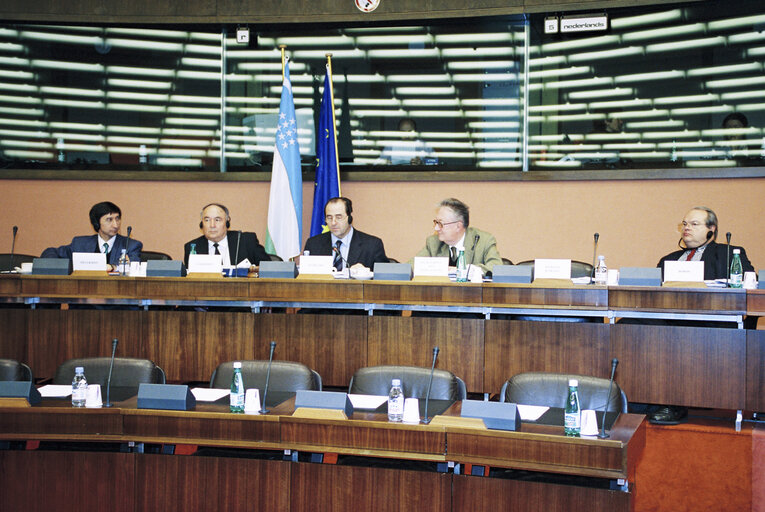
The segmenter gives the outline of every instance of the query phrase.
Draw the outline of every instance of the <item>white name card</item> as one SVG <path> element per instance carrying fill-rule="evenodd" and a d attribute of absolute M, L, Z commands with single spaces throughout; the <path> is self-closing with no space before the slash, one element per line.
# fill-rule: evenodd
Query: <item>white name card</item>
<path fill-rule="evenodd" d="M 303 255 L 300 258 L 299 274 L 324 275 L 331 275 L 333 272 L 333 265 L 334 257 L 332 256 Z"/>
<path fill-rule="evenodd" d="M 704 261 L 665 261 L 664 265 L 664 281 L 695 282 L 704 282 Z"/>
<path fill-rule="evenodd" d="M 191 254 L 189 257 L 188 273 L 211 273 L 222 274 L 222 255 Z"/>
<path fill-rule="evenodd" d="M 571 259 L 534 259 L 534 279 L 571 279 Z"/>
<path fill-rule="evenodd" d="M 72 254 L 73 271 L 106 271 L 107 268 L 106 263 L 106 255 L 103 253 L 82 253 L 76 252 Z"/>
<path fill-rule="evenodd" d="M 448 277 L 448 269 L 449 257 L 415 257 L 413 272 L 414 276 L 441 276 Z"/>

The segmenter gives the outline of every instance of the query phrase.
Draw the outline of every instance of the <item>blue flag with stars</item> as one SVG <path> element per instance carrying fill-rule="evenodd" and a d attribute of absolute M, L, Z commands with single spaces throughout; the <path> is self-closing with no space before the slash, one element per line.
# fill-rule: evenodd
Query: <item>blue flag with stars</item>
<path fill-rule="evenodd" d="M 337 153 L 337 143 L 333 96 L 329 68 L 325 76 L 324 89 L 319 119 L 316 146 L 317 159 L 312 218 L 310 237 L 328 231 L 325 221 L 324 208 L 329 199 L 340 196 L 340 188 L 339 169 Z"/>

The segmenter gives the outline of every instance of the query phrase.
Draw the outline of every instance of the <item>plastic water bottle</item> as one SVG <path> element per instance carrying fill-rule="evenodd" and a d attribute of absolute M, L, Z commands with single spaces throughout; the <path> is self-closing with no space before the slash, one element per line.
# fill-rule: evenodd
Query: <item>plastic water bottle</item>
<path fill-rule="evenodd" d="M 392 422 L 403 422 L 404 405 L 405 397 L 401 385 L 400 379 L 393 379 L 392 382 L 388 398 L 388 420 Z"/>
<path fill-rule="evenodd" d="M 730 277 L 729 284 L 731 288 L 742 288 L 743 284 L 743 268 L 740 256 L 740 249 L 736 248 L 737 249 L 733 249 L 733 258 L 731 263 L 730 272 Z"/>
<path fill-rule="evenodd" d="M 75 367 L 75 375 L 72 384 L 72 407 L 85 407 L 86 403 L 87 392 L 88 384 L 84 374 L 84 367 Z"/>
<path fill-rule="evenodd" d="M 569 388 L 564 417 L 564 432 L 566 436 L 580 436 L 581 426 L 581 410 L 578 395 L 578 379 L 569 379 Z"/>
<path fill-rule="evenodd" d="M 196 243 L 191 243 L 190 248 L 190 254 L 197 254 L 196 245 Z"/>
<path fill-rule="evenodd" d="M 468 278 L 468 273 L 465 261 L 464 249 L 460 249 L 458 254 L 457 263 L 456 282 L 467 282 Z"/>
<path fill-rule="evenodd" d="M 603 255 L 599 255 L 597 264 L 594 273 L 594 283 L 600 285 L 606 285 L 607 281 L 608 270 Z"/>
<path fill-rule="evenodd" d="M 244 413 L 245 397 L 245 390 L 241 371 L 242 363 L 240 362 L 233 362 L 233 368 L 234 368 L 230 390 L 230 412 L 235 413 Z"/>
<path fill-rule="evenodd" d="M 130 271 L 130 260 L 127 254 L 127 250 L 122 248 L 118 263 L 118 267 L 117 269 L 120 275 L 125 275 L 125 276 L 129 275 Z"/>

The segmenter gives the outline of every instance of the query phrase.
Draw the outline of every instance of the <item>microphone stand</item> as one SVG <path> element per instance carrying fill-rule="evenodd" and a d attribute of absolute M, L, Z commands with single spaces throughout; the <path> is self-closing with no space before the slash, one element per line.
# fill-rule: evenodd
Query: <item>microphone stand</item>
<path fill-rule="evenodd" d="M 731 232 L 727 232 L 726 235 L 727 244 L 726 259 L 726 288 L 730 287 L 730 274 L 731 276 L 730 267 L 730 254 Z"/>
<path fill-rule="evenodd" d="M 132 226 L 128 226 L 127 231 L 127 237 L 125 242 L 126 260 L 122 262 L 122 275 L 126 275 L 127 272 L 125 266 L 127 263 L 127 259 L 129 259 L 128 253 L 129 247 L 129 243 L 132 231 Z"/>
<path fill-rule="evenodd" d="M 603 439 L 609 438 L 611 436 L 605 432 L 605 423 L 608 407 L 610 400 L 610 396 L 614 380 L 615 371 L 618 364 L 618 359 L 613 357 L 612 361 L 612 365 L 610 381 L 607 395 L 603 413 L 602 422 L 601 432 L 598 434 L 598 438 Z"/>
<path fill-rule="evenodd" d="M 265 414 L 269 412 L 266 408 L 266 398 L 269 385 L 271 367 L 276 343 L 275 341 L 270 341 L 270 351 L 269 362 L 267 370 L 266 382 L 265 384 L 262 403 L 260 414 Z"/>
<path fill-rule="evenodd" d="M 429 424 L 431 420 L 428 415 L 429 399 L 430 394 L 435 364 L 439 351 L 439 347 L 437 346 L 433 348 L 433 358 L 429 381 L 426 395 L 425 408 L 425 418 L 421 420 L 423 424 Z"/>
<path fill-rule="evenodd" d="M 594 244 L 591 275 L 590 277 L 591 279 L 591 284 L 594 284 L 595 267 L 596 263 L 597 250 L 599 238 L 599 233 L 595 231 L 594 236 Z"/>
<path fill-rule="evenodd" d="M 106 401 L 103 406 L 107 408 L 112 407 L 113 404 L 110 401 L 110 388 L 112 376 L 113 367 L 117 345 L 118 345 L 118 339 L 114 338 L 112 342 L 112 353 L 111 357 L 106 389 Z"/>
<path fill-rule="evenodd" d="M 10 256 L 9 267 L 9 272 L 12 272 L 14 267 L 13 266 L 13 262 L 15 250 L 15 243 L 18 230 L 18 226 L 13 226 L 12 230 L 13 234 L 12 243 L 12 247 Z"/>

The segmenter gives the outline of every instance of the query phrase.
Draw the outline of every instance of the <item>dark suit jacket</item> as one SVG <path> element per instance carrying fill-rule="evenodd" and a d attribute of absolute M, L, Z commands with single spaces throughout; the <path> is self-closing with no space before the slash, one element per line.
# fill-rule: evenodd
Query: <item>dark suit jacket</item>
<path fill-rule="evenodd" d="M 702 254 L 702 260 L 704 263 L 704 280 L 722 279 L 726 279 L 728 275 L 727 262 L 727 252 L 728 248 L 727 244 L 718 244 L 712 240 Z M 755 271 L 746 254 L 745 250 L 741 247 L 735 246 L 731 246 L 730 253 L 730 259 L 733 260 L 733 249 L 740 248 L 742 265 L 744 272 L 751 271 Z M 677 261 L 685 251 L 679 250 L 662 257 L 657 266 L 661 268 L 663 273 L 664 261 Z"/>
<path fill-rule="evenodd" d="M 347 261 L 349 267 L 359 262 L 366 267 L 373 269 L 374 263 L 379 262 L 386 263 L 389 261 L 385 253 L 383 242 L 380 238 L 364 233 L 354 228 L 354 230 L 349 249 Z M 309 251 L 310 255 L 333 255 L 331 237 L 331 233 L 327 232 L 309 238 L 306 242 L 304 250 Z"/>
<path fill-rule="evenodd" d="M 230 260 L 230 265 L 235 265 L 246 258 L 254 265 L 259 265 L 262 260 L 270 261 L 270 258 L 263 246 L 261 246 L 255 233 L 249 232 L 241 232 L 241 238 L 239 245 L 238 258 L 237 256 L 237 240 L 239 231 L 228 231 L 227 235 Z M 196 244 L 196 252 L 199 254 L 208 254 L 208 241 L 203 235 L 197 238 L 188 242 L 184 246 L 184 261 L 187 266 L 192 243 Z M 233 260 L 238 259 L 238 263 Z"/>
<path fill-rule="evenodd" d="M 73 252 L 97 253 L 102 251 L 99 245 L 98 234 L 88 236 L 78 236 L 73 238 L 70 244 L 57 247 L 50 247 L 44 250 L 40 257 L 47 258 L 67 258 L 71 260 Z M 111 265 L 118 265 L 121 251 L 126 247 L 127 237 L 118 234 L 110 252 L 107 258 L 107 263 Z M 141 242 L 131 238 L 127 253 L 130 260 L 135 262 L 140 261 L 140 254 L 143 246 Z"/>

